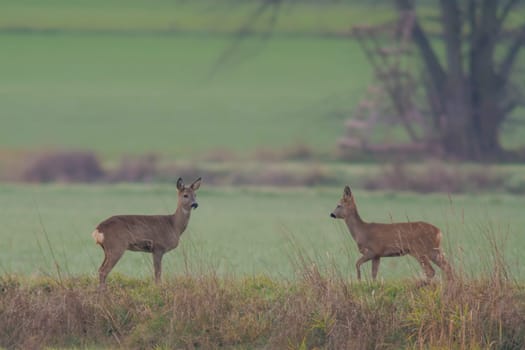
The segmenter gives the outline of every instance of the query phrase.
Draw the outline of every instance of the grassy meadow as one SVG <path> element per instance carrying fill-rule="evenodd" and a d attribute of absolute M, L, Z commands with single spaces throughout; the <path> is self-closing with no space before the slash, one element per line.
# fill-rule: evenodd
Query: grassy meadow
<path fill-rule="evenodd" d="M 355 279 L 355 262 L 360 255 L 343 222 L 330 219 L 329 214 L 341 196 L 340 188 L 277 189 L 269 188 L 207 188 L 205 183 L 199 194 L 200 207 L 193 213 L 188 230 L 183 236 L 179 247 L 164 257 L 164 276 L 169 279 L 183 272 L 200 273 L 210 269 L 222 275 L 239 275 L 266 274 L 276 278 L 293 279 L 296 272 L 294 262 L 298 254 L 303 251 L 320 266 L 327 268 L 335 266 L 350 280 Z M 7 249 L 1 256 L 0 269 L 7 274 L 70 276 L 84 274 L 95 276 L 103 257 L 102 249 L 94 244 L 90 234 L 99 222 L 112 214 L 155 214 L 173 212 L 176 205 L 176 190 L 174 186 L 135 185 L 99 186 L 72 186 L 51 185 L 47 186 L 1 186 L 0 220 L 4 223 L 0 238 Z M 376 193 L 356 190 L 356 197 L 362 217 L 366 220 L 380 222 L 425 220 L 433 223 L 442 229 L 445 235 L 443 244 L 448 256 L 469 276 L 480 276 L 489 271 L 492 263 L 493 239 L 497 241 L 513 277 L 520 280 L 524 278 L 520 250 L 525 243 L 519 229 L 525 224 L 520 213 L 523 201 L 521 197 L 493 194 L 448 196 L 444 194 L 422 195 L 403 193 Z M 379 277 L 386 280 L 419 277 L 423 274 L 413 258 L 383 259 Z M 152 278 L 151 254 L 127 252 L 114 271 L 135 278 Z M 365 264 L 365 276 L 369 276 L 371 264 Z"/>
<path fill-rule="evenodd" d="M 364 65 L 364 59 L 354 43 L 336 40 L 278 38 L 265 45 L 260 54 L 237 68 L 219 72 L 214 78 L 209 76 L 214 61 L 230 40 L 226 38 L 191 36 L 160 37 L 83 34 L 32 35 L 0 34 L 0 41 L 4 49 L 0 62 L 0 72 L 3 77 L 0 87 L 5 104 L 0 121 L 3 127 L 0 132 L 3 147 L 9 149 L 62 148 L 90 149 L 109 157 L 125 153 L 132 154 L 154 152 L 178 158 L 189 158 L 218 147 L 242 153 L 266 147 L 278 148 L 304 142 L 322 151 L 334 150 L 337 137 L 342 136 L 342 125 L 351 104 L 355 103 L 370 76 L 369 68 L 352 70 L 348 66 Z"/>
<path fill-rule="evenodd" d="M 505 195 L 470 195 L 464 196 L 426 195 L 355 192 L 363 217 L 377 221 L 424 219 L 439 225 L 445 232 L 444 247 L 457 272 L 455 280 L 445 281 L 439 277 L 429 285 L 421 285 L 421 271 L 409 257 L 382 259 L 378 282 L 370 282 L 370 263 L 363 265 L 365 281 L 356 282 L 354 267 L 356 249 L 343 224 L 328 217 L 341 192 L 333 188 L 294 189 L 202 188 L 199 194 L 199 208 L 195 211 L 178 248 L 164 256 L 164 281 L 158 287 L 152 283 L 150 255 L 127 252 L 108 278 L 108 291 L 97 292 L 96 270 L 103 254 L 91 240 L 90 233 L 94 225 L 109 212 L 146 213 L 169 212 L 175 203 L 172 186 L 2 186 L 1 220 L 3 224 L 0 287 L 0 346 L 7 348 L 102 349 L 218 349 L 374 349 L 462 348 L 467 349 L 521 349 L 525 341 L 525 294 L 523 286 L 521 197 Z"/>
<path fill-rule="evenodd" d="M 281 32 L 269 41 L 256 37 L 244 41 L 232 59 L 214 71 L 214 66 L 221 55 L 233 42 L 233 37 L 221 34 L 223 24 L 230 33 L 254 6 L 231 12 L 227 2 L 211 10 L 205 10 L 212 2 L 188 2 L 184 5 L 166 1 L 127 3 L 127 11 L 121 12 L 122 2 L 80 2 L 52 1 L 43 6 L 38 2 L 6 2 L 0 17 L 0 42 L 3 47 L 0 66 L 3 111 L 0 115 L 2 148 L 14 150 L 22 149 L 63 148 L 89 149 L 111 158 L 123 153 L 132 154 L 154 152 L 179 158 L 188 158 L 219 147 L 242 153 L 268 147 L 276 148 L 304 142 L 321 151 L 333 150 L 336 140 L 342 133 L 342 125 L 371 79 L 371 71 L 356 43 L 349 40 L 314 36 L 287 36 Z M 303 34 L 321 27 L 300 25 L 301 19 L 318 14 L 318 7 L 300 6 L 292 21 Z M 200 30 L 184 24 L 179 32 L 158 33 L 166 25 L 167 17 L 201 26 Z M 202 21 L 216 25 L 207 28 L 192 19 L 203 17 Z M 338 28 L 345 31 L 350 26 L 340 23 Z"/>

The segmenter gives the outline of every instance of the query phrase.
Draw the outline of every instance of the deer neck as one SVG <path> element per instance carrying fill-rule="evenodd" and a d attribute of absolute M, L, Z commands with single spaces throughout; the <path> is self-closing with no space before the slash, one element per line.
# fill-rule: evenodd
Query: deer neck
<path fill-rule="evenodd" d="M 344 218 L 345 222 L 353 238 L 358 242 L 362 240 L 366 234 L 365 225 L 366 227 L 366 222 L 362 220 L 356 208 L 350 212 L 351 213 Z"/>
<path fill-rule="evenodd" d="M 180 235 L 184 232 L 188 224 L 190 218 L 191 212 L 191 210 L 187 210 L 180 206 L 176 209 L 176 210 L 173 216 L 175 232 Z"/>

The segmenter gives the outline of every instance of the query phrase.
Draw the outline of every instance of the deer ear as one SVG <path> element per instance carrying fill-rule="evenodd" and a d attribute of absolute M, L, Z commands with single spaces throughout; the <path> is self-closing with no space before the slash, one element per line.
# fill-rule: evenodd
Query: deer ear
<path fill-rule="evenodd" d="M 194 190 L 195 191 L 199 189 L 201 184 L 202 179 L 200 176 L 198 179 L 193 182 L 190 186 L 190 188 Z"/>
<path fill-rule="evenodd" d="M 181 191 L 184 189 L 184 185 L 185 186 L 183 181 L 181 177 L 179 177 L 176 184 L 178 190 Z"/>
<path fill-rule="evenodd" d="M 344 196 L 349 197 L 353 194 L 352 193 L 350 188 L 347 184 L 344 189 Z"/>

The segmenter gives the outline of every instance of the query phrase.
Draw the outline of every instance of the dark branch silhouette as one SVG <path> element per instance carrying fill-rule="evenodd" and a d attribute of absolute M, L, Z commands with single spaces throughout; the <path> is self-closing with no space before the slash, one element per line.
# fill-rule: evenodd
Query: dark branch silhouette
<path fill-rule="evenodd" d="M 269 11 L 270 13 L 270 18 L 268 24 L 268 30 L 263 33 L 261 37 L 261 43 L 265 43 L 272 35 L 280 13 L 280 7 L 284 0 L 265 0 L 260 2 L 259 6 L 248 16 L 244 22 L 236 32 L 232 42 L 220 55 L 215 62 L 210 71 L 210 76 L 214 75 L 221 69 L 233 60 L 234 56 L 238 58 L 241 45 L 245 38 L 253 33 L 253 24 L 255 23 Z"/>

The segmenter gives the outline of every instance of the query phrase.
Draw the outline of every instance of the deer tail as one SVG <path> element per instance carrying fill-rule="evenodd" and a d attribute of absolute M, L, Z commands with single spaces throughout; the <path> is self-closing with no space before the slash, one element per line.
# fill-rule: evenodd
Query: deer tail
<path fill-rule="evenodd" d="M 96 244 L 102 244 L 104 240 L 104 234 L 97 229 L 94 232 L 93 230 L 92 236 L 95 241 Z"/>

